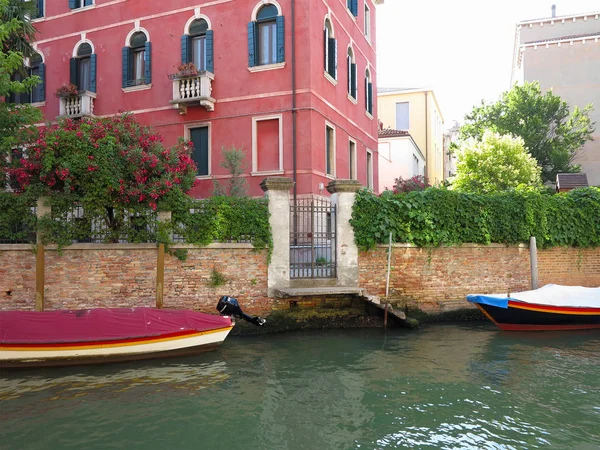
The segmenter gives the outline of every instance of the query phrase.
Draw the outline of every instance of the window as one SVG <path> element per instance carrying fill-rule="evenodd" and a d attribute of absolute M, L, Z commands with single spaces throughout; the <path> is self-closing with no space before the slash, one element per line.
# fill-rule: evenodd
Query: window
<path fill-rule="evenodd" d="M 367 151 L 367 156 L 366 154 L 367 160 L 366 159 L 367 179 L 367 188 L 372 189 L 373 189 L 373 166 L 372 155 L 371 151 Z"/>
<path fill-rule="evenodd" d="M 348 94 L 352 99 L 357 100 L 357 66 L 354 61 L 354 54 L 352 48 L 349 48 L 347 57 L 348 83 L 347 87 L 348 89 Z"/>
<path fill-rule="evenodd" d="M 356 179 L 356 142 L 355 142 L 351 140 L 349 142 L 349 179 Z"/>
<path fill-rule="evenodd" d="M 333 127 L 329 125 L 326 125 L 326 174 L 331 176 L 335 176 L 335 131 Z"/>
<path fill-rule="evenodd" d="M 90 44 L 84 41 L 78 48 L 75 57 L 70 59 L 70 82 L 78 87 L 80 91 L 87 91 L 96 92 L 96 54 L 94 54 Z"/>
<path fill-rule="evenodd" d="M 190 62 L 194 64 L 198 70 L 203 71 L 214 72 L 214 67 L 213 48 L 214 42 L 213 31 L 209 29 L 209 23 L 204 19 L 197 19 L 190 24 L 188 34 L 182 35 L 182 63 L 185 64 Z"/>
<path fill-rule="evenodd" d="M 346 0 L 347 8 L 349 9 L 353 16 L 357 17 L 358 15 L 358 0 Z"/>
<path fill-rule="evenodd" d="M 367 68 L 365 75 L 365 102 L 366 112 L 372 116 L 373 112 L 373 89 L 370 72 Z"/>
<path fill-rule="evenodd" d="M 337 64 L 338 59 L 337 44 L 337 40 L 333 36 L 333 29 L 330 20 L 326 19 L 325 23 L 324 36 L 324 47 L 325 57 L 324 62 L 325 66 L 325 72 L 335 80 L 337 80 Z"/>
<path fill-rule="evenodd" d="M 369 40 L 370 40 L 371 33 L 370 10 L 365 1 L 364 18 L 364 33 L 368 41 Z"/>
<path fill-rule="evenodd" d="M 419 169 L 419 160 L 417 156 L 413 154 L 413 176 L 421 175 L 420 174 Z"/>
<path fill-rule="evenodd" d="M 31 19 L 35 19 L 44 17 L 44 0 L 23 0 L 26 2 L 32 1 L 35 5 L 34 11 L 31 17 Z"/>
<path fill-rule="evenodd" d="M 20 81 L 29 76 L 36 76 L 40 77 L 41 81 L 29 91 L 20 93 L 11 93 L 8 99 L 9 102 L 18 104 L 31 103 L 36 103 L 45 101 L 45 67 L 41 55 L 36 52 L 29 60 L 29 68 L 24 68 L 24 72 L 17 72 L 10 78 L 15 81 Z"/>
<path fill-rule="evenodd" d="M 261 172 L 283 172 L 283 150 L 282 115 L 253 118 L 252 151 L 252 173 Z"/>
<path fill-rule="evenodd" d="M 84 7 L 93 5 L 93 0 L 69 0 L 69 8 L 72 9 L 76 9 Z"/>
<path fill-rule="evenodd" d="M 193 144 L 192 158 L 198 167 L 197 176 L 206 176 L 210 175 L 210 153 L 209 130 L 209 126 L 202 126 L 204 127 L 190 128 L 189 131 L 190 140 Z"/>
<path fill-rule="evenodd" d="M 409 102 L 402 102 L 400 103 L 396 103 L 396 130 L 409 130 Z"/>
<path fill-rule="evenodd" d="M 137 31 L 131 35 L 129 42 L 129 46 L 124 47 L 122 53 L 122 88 L 152 83 L 151 82 L 151 44 L 147 40 L 147 35 L 142 31 Z"/>
<path fill-rule="evenodd" d="M 284 17 L 278 14 L 278 10 L 276 6 L 272 4 L 264 4 L 258 11 L 255 21 L 250 22 L 248 26 L 248 45 L 249 67 L 282 63 L 285 61 L 284 23 Z"/>

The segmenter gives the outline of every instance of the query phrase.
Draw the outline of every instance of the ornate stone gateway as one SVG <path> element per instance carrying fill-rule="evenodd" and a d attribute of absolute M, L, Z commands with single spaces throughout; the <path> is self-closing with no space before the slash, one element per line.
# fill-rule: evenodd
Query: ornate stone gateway
<path fill-rule="evenodd" d="M 290 207 L 290 279 L 337 278 L 336 254 L 336 208 L 329 199 L 312 197 L 292 200 Z"/>

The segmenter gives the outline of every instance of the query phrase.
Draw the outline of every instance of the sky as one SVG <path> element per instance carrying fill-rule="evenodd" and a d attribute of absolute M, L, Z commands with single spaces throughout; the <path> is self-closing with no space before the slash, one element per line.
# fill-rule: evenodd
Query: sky
<path fill-rule="evenodd" d="M 379 87 L 432 88 L 444 116 L 444 128 L 450 128 L 455 120 L 462 124 L 464 116 L 483 100 L 496 101 L 502 92 L 510 89 L 510 82 L 516 25 L 519 21 L 550 17 L 552 4 L 556 5 L 556 16 L 600 11 L 600 0 L 472 0 L 385 0 L 385 4 L 377 6 L 377 76 Z"/>

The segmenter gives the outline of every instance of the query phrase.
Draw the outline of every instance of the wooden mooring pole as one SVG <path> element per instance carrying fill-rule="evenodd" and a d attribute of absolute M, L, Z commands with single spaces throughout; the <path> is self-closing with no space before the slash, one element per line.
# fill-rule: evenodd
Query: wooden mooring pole
<path fill-rule="evenodd" d="M 156 308 L 163 308 L 163 298 L 164 276 L 164 244 L 159 244 L 158 248 L 157 257 L 156 295 Z"/>
<path fill-rule="evenodd" d="M 538 263 L 537 252 L 536 237 L 530 237 L 530 257 L 531 279 L 531 289 L 538 289 Z"/>
<path fill-rule="evenodd" d="M 389 285 L 391 265 L 392 241 L 392 231 L 389 235 L 388 258 L 387 270 L 386 281 L 386 299 L 384 313 L 384 329 L 386 329 L 387 325 L 388 314 L 389 300 Z"/>
<path fill-rule="evenodd" d="M 45 252 L 44 245 L 40 243 L 37 244 L 36 261 L 36 285 L 35 308 L 36 311 L 44 311 L 44 295 L 45 273 Z"/>

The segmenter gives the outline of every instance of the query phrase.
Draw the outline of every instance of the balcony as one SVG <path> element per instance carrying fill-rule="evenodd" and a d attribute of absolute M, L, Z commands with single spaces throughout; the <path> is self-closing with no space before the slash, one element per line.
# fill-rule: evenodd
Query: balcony
<path fill-rule="evenodd" d="M 187 106 L 202 106 L 208 111 L 214 111 L 215 99 L 211 97 L 212 87 L 212 80 L 214 80 L 214 74 L 204 71 L 195 75 L 173 78 L 173 100 L 170 102 L 174 108 L 179 110 L 180 114 L 187 114 Z"/>
<path fill-rule="evenodd" d="M 59 117 L 74 118 L 79 118 L 85 116 L 93 116 L 94 104 L 96 97 L 96 93 L 88 91 L 81 91 L 78 95 L 59 97 Z"/>

